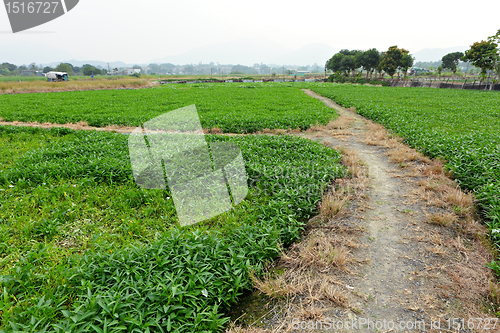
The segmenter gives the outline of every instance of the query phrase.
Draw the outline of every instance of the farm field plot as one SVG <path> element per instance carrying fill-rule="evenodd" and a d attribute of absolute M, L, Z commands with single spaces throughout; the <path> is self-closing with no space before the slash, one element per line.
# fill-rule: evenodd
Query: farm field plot
<path fill-rule="evenodd" d="M 251 84 L 203 84 L 167 85 L 156 88 L 132 90 L 115 90 L 76 92 L 44 93 L 0 96 L 0 116 L 4 121 L 45 122 L 64 124 L 69 123 L 87 122 L 91 126 L 102 127 L 108 125 L 137 126 L 163 113 L 193 104 L 197 107 L 203 129 L 219 128 L 226 133 L 252 133 L 264 129 L 293 128 L 307 129 L 312 125 L 318 123 L 325 124 L 337 115 L 318 101 L 305 96 L 302 91 L 290 85 L 253 83 Z"/>
<path fill-rule="evenodd" d="M 487 219 L 488 226 L 493 230 L 492 237 L 500 249 L 500 206 L 500 94 L 492 92 L 418 88 L 396 88 L 327 84 L 315 84 L 307 87 L 314 91 L 335 101 L 345 107 L 355 107 L 358 113 L 383 125 L 404 138 L 406 143 L 433 158 L 441 157 L 447 161 L 447 167 L 461 187 L 474 192 L 478 199 L 478 203 Z M 500 273 L 500 267 L 497 265 L 497 273 Z"/>
<path fill-rule="evenodd" d="M 241 148 L 249 178 L 250 192 L 246 199 L 233 210 L 197 225 L 183 228 L 178 226 L 176 213 L 168 190 L 143 190 L 134 185 L 128 154 L 127 136 L 113 133 L 2 126 L 0 131 L 0 284 L 2 295 L 0 302 L 1 319 L 0 328 L 9 331 L 83 332 L 103 329 L 109 332 L 169 331 L 188 332 L 218 330 L 228 321 L 223 312 L 250 286 L 249 269 L 258 273 L 266 262 L 280 254 L 280 249 L 298 238 L 302 225 L 315 213 L 322 193 L 333 180 L 344 175 L 338 152 L 311 141 L 289 136 L 207 136 L 208 141 L 231 141 Z M 156 93 L 163 90 L 147 90 Z"/>

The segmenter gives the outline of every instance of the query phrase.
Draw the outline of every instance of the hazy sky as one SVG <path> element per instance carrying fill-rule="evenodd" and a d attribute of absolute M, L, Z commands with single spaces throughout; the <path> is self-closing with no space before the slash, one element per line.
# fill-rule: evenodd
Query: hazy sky
<path fill-rule="evenodd" d="M 2 48 L 9 47 L 21 54 L 33 52 L 33 58 L 55 51 L 53 62 L 70 56 L 78 60 L 124 61 L 131 63 L 143 63 L 155 58 L 179 54 L 200 46 L 243 38 L 265 39 L 290 49 L 296 49 L 311 43 L 326 43 L 336 48 L 365 49 L 375 47 L 382 51 L 394 44 L 414 52 L 426 48 L 443 48 L 455 46 L 466 46 L 494 34 L 500 27 L 498 16 L 500 9 L 500 0 L 484 0 L 479 3 L 468 3 L 464 5 L 460 2 L 428 0 L 412 2 L 390 0 L 332 1 L 289 1 L 257 0 L 252 1 L 218 0 L 186 0 L 180 1 L 148 0 L 140 1 L 124 0 L 116 1 L 80 0 L 79 4 L 71 11 L 56 20 L 22 33 L 12 34 L 5 9 L 0 9 L 0 62 L 2 57 Z M 45 52 L 32 51 L 42 48 Z"/>

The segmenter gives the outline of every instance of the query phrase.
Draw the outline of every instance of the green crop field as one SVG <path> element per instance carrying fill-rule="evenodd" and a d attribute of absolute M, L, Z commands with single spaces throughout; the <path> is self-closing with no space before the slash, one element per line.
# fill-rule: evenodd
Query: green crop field
<path fill-rule="evenodd" d="M 447 161 L 446 165 L 462 188 L 474 192 L 478 199 L 478 203 L 484 213 L 496 244 L 500 249 L 500 94 L 496 92 L 447 89 L 373 87 L 363 86 L 324 84 L 310 85 L 312 90 L 346 107 L 355 107 L 358 113 L 383 125 L 404 138 L 406 143 L 433 158 L 440 157 Z M 496 271 L 500 274 L 500 266 L 496 265 Z"/>
<path fill-rule="evenodd" d="M 207 136 L 208 141 L 230 141 L 241 147 L 249 180 L 250 191 L 246 199 L 233 210 L 191 227 L 180 228 L 169 190 L 141 190 L 134 183 L 129 159 L 126 134 L 3 126 L 0 130 L 0 309 L 2 316 L 0 328 L 7 331 L 86 332 L 159 332 L 174 331 L 183 332 L 218 331 L 228 322 L 224 312 L 251 285 L 249 270 L 259 273 L 267 262 L 280 254 L 280 249 L 298 238 L 301 229 L 307 219 L 315 214 L 322 193 L 334 179 L 345 174 L 338 153 L 312 141 L 286 136 Z"/>
<path fill-rule="evenodd" d="M 137 126 L 163 113 L 193 104 L 197 107 L 203 128 L 212 128 L 217 127 L 228 133 L 253 133 L 262 129 L 297 128 L 305 129 L 318 122 L 324 124 L 336 116 L 335 112 L 325 106 L 321 102 L 304 95 L 300 89 L 281 84 L 202 84 L 168 85 L 157 88 L 134 90 L 116 90 L 82 91 L 55 93 L 41 93 L 25 95 L 0 95 L 0 117 L 6 121 L 47 122 L 63 124 L 68 123 L 86 122 L 90 125 L 99 127 L 110 125 Z"/>

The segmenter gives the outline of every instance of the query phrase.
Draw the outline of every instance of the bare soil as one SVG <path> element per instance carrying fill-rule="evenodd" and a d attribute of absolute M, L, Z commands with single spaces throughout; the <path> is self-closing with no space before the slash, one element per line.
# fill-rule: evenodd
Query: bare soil
<path fill-rule="evenodd" d="M 432 161 L 401 143 L 401 139 L 391 135 L 382 127 L 309 90 L 305 90 L 306 94 L 322 101 L 339 112 L 340 118 L 324 127 L 318 126 L 307 132 L 291 134 L 319 141 L 344 153 L 343 164 L 351 170 L 351 179 L 338 180 L 331 192 L 323 197 L 322 215 L 311 220 L 301 242 L 290 247 L 268 275 L 255 282 L 263 298 L 259 307 L 267 309 L 259 318 L 246 321 L 244 316 L 232 325 L 228 332 L 352 332 L 356 331 L 399 332 L 500 332 L 500 326 L 493 313 L 498 305 L 494 303 L 496 281 L 490 269 L 484 266 L 493 259 L 491 247 L 485 236 L 486 232 L 474 214 L 473 195 L 462 192 L 443 170 L 442 162 Z M 332 327 L 333 320 L 337 321 L 337 327 Z"/>

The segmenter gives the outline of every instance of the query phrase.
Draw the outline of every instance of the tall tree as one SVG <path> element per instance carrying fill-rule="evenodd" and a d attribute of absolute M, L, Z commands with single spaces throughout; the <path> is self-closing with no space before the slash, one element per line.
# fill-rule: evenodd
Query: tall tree
<path fill-rule="evenodd" d="M 370 76 L 377 67 L 380 61 L 381 55 L 379 51 L 374 48 L 361 52 L 360 52 L 356 54 L 356 62 L 358 66 L 358 68 L 361 67 L 367 72 L 366 77 L 370 74 Z"/>
<path fill-rule="evenodd" d="M 391 46 L 384 54 L 380 62 L 382 70 L 383 70 L 393 78 L 394 75 L 398 69 L 401 69 L 405 67 L 409 61 L 407 57 L 403 59 L 405 55 L 409 55 L 409 51 L 405 49 L 401 48 L 401 49 L 396 46 Z"/>
<path fill-rule="evenodd" d="M 357 68 L 355 59 L 355 55 L 345 55 L 342 57 L 341 64 L 341 70 L 345 72 L 346 74 L 350 75 L 351 72 Z"/>
<path fill-rule="evenodd" d="M 495 35 L 489 37 L 488 40 L 492 41 L 492 42 L 497 44 L 496 55 L 494 58 L 496 60 L 494 65 L 493 66 L 493 71 L 494 69 L 497 73 L 499 80 L 500 78 L 500 28 Z"/>
<path fill-rule="evenodd" d="M 459 60 L 465 55 L 461 52 L 452 52 L 454 53 L 449 53 L 442 57 L 442 67 L 450 69 L 453 72 L 454 76 L 456 75 L 457 67 Z"/>
<path fill-rule="evenodd" d="M 406 77 L 408 69 L 412 67 L 414 62 L 414 58 L 409 54 L 403 54 L 400 67 L 402 70 L 404 74 L 404 78 L 406 79 Z"/>
<path fill-rule="evenodd" d="M 45 68 L 44 66 L 43 73 L 47 73 L 51 71 L 55 71 L 54 70 L 52 67 L 46 66 Z"/>
<path fill-rule="evenodd" d="M 474 66 L 481 69 L 481 77 L 483 80 L 486 76 L 487 70 L 493 69 L 498 61 L 498 51 L 497 49 L 498 45 L 492 38 L 486 41 L 476 42 L 471 45 L 469 50 L 466 51 L 464 57 L 461 59 L 465 61 L 470 61 Z"/>
<path fill-rule="evenodd" d="M 61 63 L 56 67 L 56 71 L 61 72 L 65 72 L 69 74 L 71 74 L 73 73 L 73 69 L 71 64 L 67 63 Z"/>
<path fill-rule="evenodd" d="M 1 67 L 4 68 L 8 69 L 11 72 L 15 71 L 17 68 L 17 66 L 13 64 L 6 62 L 5 62 L 1 64 Z"/>
<path fill-rule="evenodd" d="M 342 70 L 342 65 L 341 65 L 344 54 L 343 54 L 339 52 L 332 56 L 326 63 L 325 67 L 330 70 L 334 72 L 334 73 L 338 72 Z"/>
<path fill-rule="evenodd" d="M 82 71 L 84 76 L 99 75 L 101 75 L 101 70 L 89 64 L 86 64 L 82 66 Z"/>

